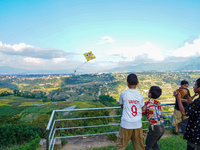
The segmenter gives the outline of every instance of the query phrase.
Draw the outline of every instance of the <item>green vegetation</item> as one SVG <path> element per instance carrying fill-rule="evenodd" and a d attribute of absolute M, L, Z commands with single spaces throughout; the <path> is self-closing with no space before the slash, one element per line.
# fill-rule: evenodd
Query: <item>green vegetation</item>
<path fill-rule="evenodd" d="M 72 107 L 72 105 L 76 105 L 78 109 L 79 108 L 93 108 L 97 106 L 98 105 L 100 104 L 93 103 L 90 101 L 75 101 L 70 104 Z M 101 106 L 103 106 L 102 104 Z"/>
<path fill-rule="evenodd" d="M 12 93 L 12 89 L 15 96 L 19 96 L 24 98 L 28 98 L 41 99 L 42 102 L 47 102 L 63 100 L 71 101 L 78 100 L 94 100 L 98 99 L 100 95 L 109 95 L 118 100 L 120 93 L 127 88 L 126 82 L 126 78 L 129 73 L 103 73 L 101 74 L 87 74 L 72 76 L 74 75 L 34 75 L 12 76 L 0 76 L 0 87 L 11 88 L 7 90 L 8 93 Z M 195 80 L 199 77 L 199 71 L 183 72 L 167 72 L 165 71 L 161 72 L 149 71 L 144 72 L 135 72 L 138 76 L 139 82 L 137 88 L 142 94 L 147 101 L 147 92 L 152 85 L 156 85 L 162 87 L 163 93 L 160 98 L 163 102 L 170 101 L 174 100 L 172 92 L 179 87 L 181 80 L 186 79 L 189 83 L 189 88 L 192 95 L 193 93 L 192 88 Z M 1 94 L 1 88 L 0 91 Z"/>
<path fill-rule="evenodd" d="M 76 108 L 84 108 L 107 107 L 119 106 L 118 100 L 121 92 L 127 89 L 126 78 L 129 73 L 103 73 L 101 74 L 88 74 L 72 76 L 73 75 L 33 75 L 11 76 L 0 76 L 0 128 L 3 127 L 9 128 L 12 124 L 15 128 L 17 125 L 21 126 L 25 124 L 29 125 L 29 128 L 32 129 L 36 127 L 39 128 L 41 135 L 35 131 L 31 139 L 36 139 L 43 138 L 45 135 L 45 129 L 51 114 L 53 110 L 63 109 L 76 104 Z M 161 86 L 163 93 L 159 99 L 162 104 L 167 103 L 174 103 L 173 91 L 179 87 L 181 80 L 186 79 L 189 83 L 189 89 L 192 96 L 194 94 L 192 88 L 196 79 L 200 77 L 199 72 L 156 72 L 150 71 L 152 72 L 135 72 L 138 76 L 139 82 L 137 88 L 141 93 L 145 100 L 149 100 L 147 96 L 150 86 L 154 85 Z M 71 112 L 67 115 L 63 113 L 58 113 L 56 117 L 59 118 L 75 118 L 92 116 L 121 115 L 121 109 L 116 110 L 105 110 L 100 112 L 90 111 Z M 67 122 L 67 127 L 76 126 L 86 126 L 108 124 L 120 123 L 120 117 L 114 118 L 104 118 L 79 120 Z M 60 136 L 64 135 L 85 134 L 110 132 L 119 130 L 119 125 L 106 127 L 96 128 L 62 130 L 56 135 Z M 29 143 L 30 139 L 26 141 L 21 139 L 21 142 L 12 142 L 9 144 L 17 144 L 17 147 L 23 146 L 24 142 Z M 163 107 L 163 111 L 173 111 L 173 106 Z M 56 124 L 59 127 L 66 127 L 65 122 Z M 144 129 L 149 127 L 149 123 L 144 123 L 143 125 Z M 109 138 L 114 140 L 114 136 L 110 134 Z M 147 119 L 144 115 L 143 120 L 147 121 Z M 170 121 L 166 121 L 165 124 L 168 125 Z M 35 136 L 39 134 L 39 138 Z"/>
<path fill-rule="evenodd" d="M 30 142 L 19 145 L 10 145 L 10 146 L 5 148 L 4 146 L 3 149 L 12 150 L 34 150 L 39 149 L 40 146 L 39 143 L 41 139 L 38 134 L 35 136 L 37 137 L 30 141 Z"/>
<path fill-rule="evenodd" d="M 108 134 L 107 139 L 108 139 L 115 142 L 117 141 L 117 137 L 116 134 L 112 133 L 114 134 Z"/>
<path fill-rule="evenodd" d="M 41 132 L 40 127 L 35 127 L 28 124 L 13 124 L 11 125 L 6 125 L 0 126 L 0 133 L 1 148 L 6 147 L 10 145 L 18 144 L 22 144 L 26 142 L 30 142 L 31 140 L 35 139 L 38 134 L 40 137 L 44 137 L 43 136 Z"/>

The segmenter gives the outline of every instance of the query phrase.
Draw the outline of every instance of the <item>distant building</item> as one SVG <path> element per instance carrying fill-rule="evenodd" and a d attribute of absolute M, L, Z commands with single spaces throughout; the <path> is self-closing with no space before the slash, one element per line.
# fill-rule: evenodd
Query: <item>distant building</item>
<path fill-rule="evenodd" d="M 149 91 L 145 89 L 143 91 L 146 93 Z"/>
<path fill-rule="evenodd" d="M 46 85 L 54 85 L 51 83 L 46 83 Z"/>

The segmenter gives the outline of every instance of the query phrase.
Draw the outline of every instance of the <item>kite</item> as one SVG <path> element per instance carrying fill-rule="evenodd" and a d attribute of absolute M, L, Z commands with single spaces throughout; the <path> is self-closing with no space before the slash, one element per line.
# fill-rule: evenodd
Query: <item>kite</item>
<path fill-rule="evenodd" d="M 85 53 L 83 54 L 85 57 L 87 61 L 83 64 L 75 69 L 74 72 L 74 76 L 75 74 L 77 69 L 81 67 L 85 64 L 91 60 L 96 58 L 94 54 L 90 51 L 90 52 Z"/>
<path fill-rule="evenodd" d="M 83 54 L 85 57 L 87 61 L 87 62 L 91 60 L 96 58 L 92 52 L 91 51 Z"/>

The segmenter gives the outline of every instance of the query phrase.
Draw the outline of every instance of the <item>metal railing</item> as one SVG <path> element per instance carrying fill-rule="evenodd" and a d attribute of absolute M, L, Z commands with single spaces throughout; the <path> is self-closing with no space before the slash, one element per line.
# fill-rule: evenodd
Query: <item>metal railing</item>
<path fill-rule="evenodd" d="M 58 132 L 63 130 L 82 129 L 91 128 L 108 127 L 119 126 L 120 124 L 120 120 L 117 122 L 115 121 L 111 123 L 105 124 L 96 125 L 80 126 L 60 127 L 55 126 L 59 123 L 59 125 L 60 125 L 62 121 L 64 125 L 64 121 L 67 126 L 67 122 L 70 121 L 84 120 L 97 119 L 105 119 L 111 118 L 112 121 L 114 117 L 115 118 L 121 118 L 121 115 L 109 115 L 111 114 L 104 116 L 91 116 L 76 118 L 66 118 L 74 115 L 70 112 L 92 111 L 97 111 L 110 110 L 111 113 L 111 110 L 120 109 L 122 108 L 119 106 L 117 107 L 104 107 L 94 108 L 74 109 L 58 110 L 54 110 L 52 113 L 46 129 L 47 136 L 46 149 L 49 150 L 53 150 L 55 145 L 56 139 L 63 138 L 81 137 L 85 136 L 100 135 L 107 134 L 118 133 L 119 131 L 119 127 L 116 131 L 108 132 L 96 133 L 75 135 L 71 135 L 61 136 L 60 134 L 58 137 L 56 132 Z M 163 111 L 162 113 L 164 117 L 165 115 L 163 114 L 171 114 L 172 116 L 173 111 Z M 173 119 L 169 117 L 165 117 L 164 121 L 167 122 L 165 121 L 171 122 L 171 119 Z M 160 104 L 164 107 L 167 106 L 174 105 L 174 103 L 169 103 L 171 104 Z M 58 113 L 62 113 L 64 112 L 68 112 L 68 115 L 57 115 Z M 165 126 L 165 128 L 168 128 L 173 126 Z M 141 123 L 146 123 L 149 121 L 144 121 Z M 146 128 L 142 130 L 148 130 L 148 128 Z M 172 106 L 171 109 L 173 109 Z"/>

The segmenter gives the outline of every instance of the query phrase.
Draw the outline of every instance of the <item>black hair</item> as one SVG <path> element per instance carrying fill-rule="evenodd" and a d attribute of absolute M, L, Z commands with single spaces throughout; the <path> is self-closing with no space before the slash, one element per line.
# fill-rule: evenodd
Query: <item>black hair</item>
<path fill-rule="evenodd" d="M 134 74 L 129 74 L 127 78 L 127 82 L 131 85 L 137 85 L 138 81 L 138 79 L 136 75 Z"/>
<path fill-rule="evenodd" d="M 200 87 L 200 79 L 199 77 L 196 81 L 198 87 Z"/>
<path fill-rule="evenodd" d="M 186 80 L 182 80 L 181 83 L 181 85 L 189 84 Z"/>
<path fill-rule="evenodd" d="M 151 98 L 157 99 L 158 98 L 159 98 L 162 93 L 162 89 L 158 86 L 151 86 L 150 91 L 149 89 L 149 93 L 151 93 Z"/>

